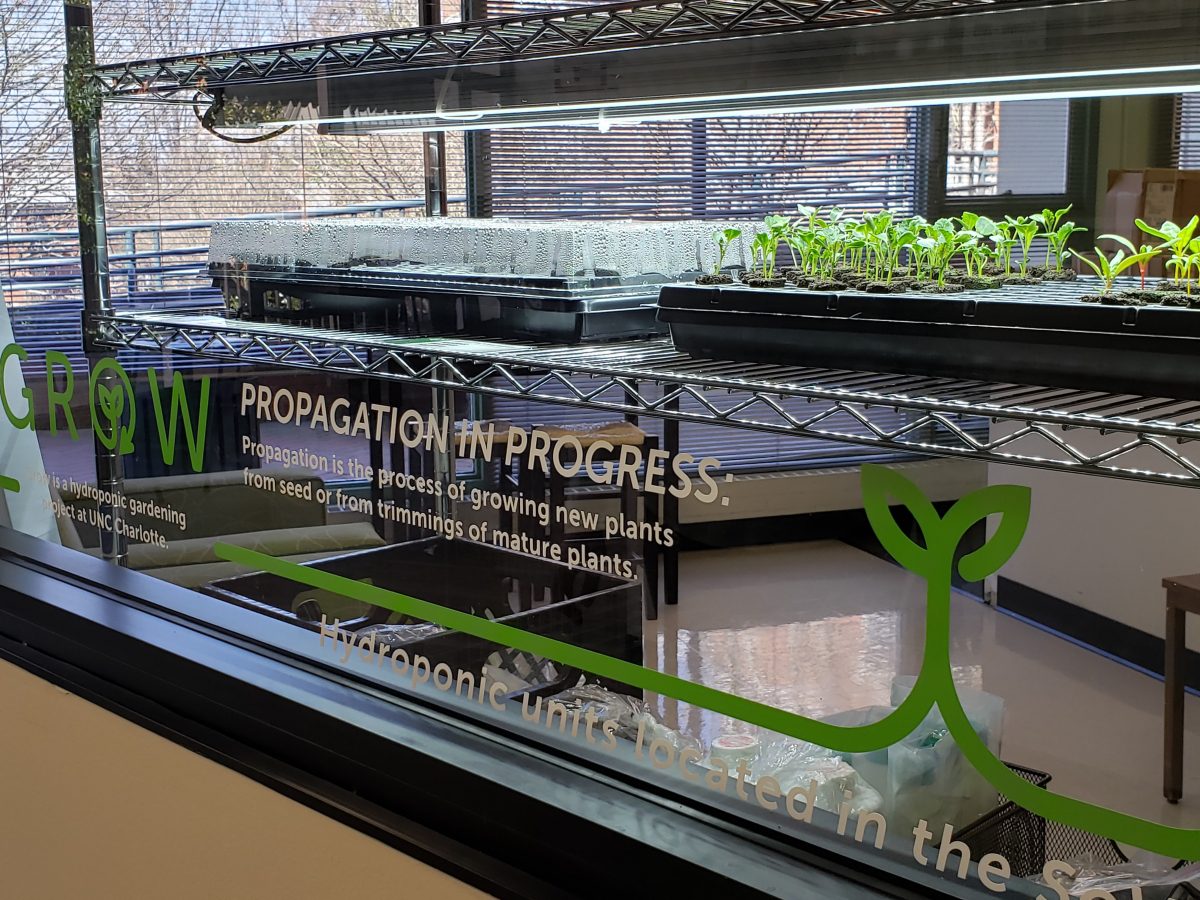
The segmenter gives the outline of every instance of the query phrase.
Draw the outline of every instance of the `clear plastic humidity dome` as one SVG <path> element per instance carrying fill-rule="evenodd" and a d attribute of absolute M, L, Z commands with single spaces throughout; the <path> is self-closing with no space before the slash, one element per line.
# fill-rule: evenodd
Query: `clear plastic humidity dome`
<path fill-rule="evenodd" d="M 726 264 L 746 266 L 750 259 L 749 242 L 757 226 L 751 222 L 685 221 L 655 223 L 543 221 L 451 218 L 375 219 L 256 221 L 219 223 L 212 230 L 209 261 L 213 265 L 241 264 L 283 270 L 369 266 L 433 267 L 465 273 L 576 278 L 617 277 L 624 283 L 676 281 L 688 273 L 711 270 L 717 258 L 714 230 L 739 227 L 745 236 L 732 245 L 726 256 Z"/>

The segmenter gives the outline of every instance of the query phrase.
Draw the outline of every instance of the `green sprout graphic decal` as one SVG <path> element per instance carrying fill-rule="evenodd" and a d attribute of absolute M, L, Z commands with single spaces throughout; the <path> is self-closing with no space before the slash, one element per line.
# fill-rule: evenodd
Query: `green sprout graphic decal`
<path fill-rule="evenodd" d="M 89 381 L 89 398 L 91 415 L 97 438 L 106 449 L 117 451 L 123 455 L 134 451 L 133 438 L 136 426 L 133 388 L 129 376 L 115 358 L 103 359 L 91 369 Z M 123 427 L 123 419 L 127 408 L 129 416 L 128 424 Z"/>
<path fill-rule="evenodd" d="M 226 544 L 214 545 L 220 558 L 494 642 L 545 657 L 786 735 L 842 752 L 868 752 L 885 748 L 912 734 L 935 706 L 967 760 L 1000 792 L 1034 814 L 1173 858 L 1200 858 L 1200 830 L 1165 826 L 1052 792 L 1025 781 L 994 756 L 972 727 L 957 695 L 950 663 L 950 601 L 956 549 L 969 528 L 993 515 L 999 517 L 985 544 L 958 560 L 958 574 L 973 582 L 997 572 L 1012 556 L 1024 536 L 1030 512 L 1030 490 L 1012 485 L 991 485 L 960 498 L 943 517 L 915 484 L 887 467 L 863 465 L 861 483 L 867 518 L 883 546 L 903 567 L 924 579 L 927 587 L 926 637 L 921 670 L 911 694 L 887 718 L 862 726 L 835 726 L 607 655 L 378 587 Z M 898 502 L 914 517 L 921 539 L 919 543 L 908 536 L 892 516 L 892 502 Z"/>

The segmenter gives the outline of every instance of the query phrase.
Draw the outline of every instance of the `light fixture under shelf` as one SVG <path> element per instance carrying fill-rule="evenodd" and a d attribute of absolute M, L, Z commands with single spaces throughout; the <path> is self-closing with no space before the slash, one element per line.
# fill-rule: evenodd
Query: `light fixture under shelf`
<path fill-rule="evenodd" d="M 114 100 L 169 99 L 188 89 L 210 95 L 220 125 L 314 122 L 336 132 L 453 130 L 562 125 L 601 127 L 644 121 L 791 111 L 918 105 L 986 99 L 1025 99 L 1179 92 L 1200 89 L 1200 4 L 1179 0 L 937 0 L 677 0 L 671 3 L 646 2 L 343 38 L 100 67 L 95 72 L 102 95 Z"/>

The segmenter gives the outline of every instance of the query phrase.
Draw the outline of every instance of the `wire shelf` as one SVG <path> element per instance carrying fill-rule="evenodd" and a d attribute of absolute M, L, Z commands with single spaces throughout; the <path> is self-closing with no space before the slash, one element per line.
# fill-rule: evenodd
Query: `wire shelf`
<path fill-rule="evenodd" d="M 1131 480 L 1200 488 L 1200 401 L 958 379 L 759 364 L 695 358 L 676 351 L 667 338 L 569 346 L 483 340 L 460 336 L 411 336 L 226 319 L 221 316 L 128 311 L 94 320 L 99 345 L 113 349 L 134 349 L 396 381 L 638 415 L 840 441 L 916 453 L 1023 465 Z M 801 412 L 781 401 L 789 397 L 807 400 Z M 978 426 L 981 418 L 992 423 L 985 434 Z M 908 412 L 898 426 L 893 411 Z"/>
<path fill-rule="evenodd" d="M 168 101 L 180 92 L 210 91 L 225 85 L 289 81 L 308 78 L 482 62 L 491 63 L 715 37 L 745 36 L 861 24 L 875 24 L 982 12 L 1043 4 L 1045 0 L 673 0 L 643 0 L 636 2 L 348 36 L 96 66 L 93 75 L 93 87 L 101 98 Z"/>

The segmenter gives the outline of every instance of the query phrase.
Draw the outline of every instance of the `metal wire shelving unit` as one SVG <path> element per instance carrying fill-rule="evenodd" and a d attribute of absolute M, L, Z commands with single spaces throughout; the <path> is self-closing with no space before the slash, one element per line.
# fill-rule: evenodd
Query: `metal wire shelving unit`
<path fill-rule="evenodd" d="M 91 84 L 100 98 L 169 101 L 177 93 L 205 92 L 232 84 L 276 82 L 400 69 L 516 60 L 672 42 L 770 34 L 862 24 L 880 24 L 1042 5 L 1046 0 L 667 0 L 644 0 L 603 6 L 312 40 L 95 66 Z"/>
<path fill-rule="evenodd" d="M 212 103 L 215 110 L 241 101 L 320 111 L 319 87 L 344 89 L 349 82 L 378 83 L 401 94 L 447 70 L 462 76 L 532 66 L 511 90 L 547 81 L 530 75 L 569 59 L 595 63 L 578 86 L 577 103 L 608 102 L 605 78 L 625 84 L 609 67 L 644 51 L 660 63 L 685 59 L 694 78 L 712 69 L 704 61 L 729 38 L 745 53 L 762 42 L 764 59 L 791 60 L 812 69 L 790 45 L 869 42 L 878 58 L 887 35 L 904 47 L 915 29 L 965 53 L 996 44 L 989 36 L 1013 17 L 1053 15 L 1072 35 L 1111 25 L 1109 0 L 646 0 L 531 15 L 423 27 L 101 65 L 95 63 L 90 0 L 66 0 L 67 107 L 72 123 L 85 307 L 85 349 L 98 356 L 129 348 L 423 384 L 444 401 L 454 389 L 664 418 L 668 447 L 682 420 L 928 454 L 1047 468 L 1138 481 L 1200 487 L 1200 402 L 947 379 L 761 365 L 689 358 L 662 339 L 573 347 L 550 346 L 446 337 L 420 339 L 156 312 L 114 313 L 111 301 L 99 141 L 103 102 Z M 122 482 L 120 458 L 100 451 L 97 457 L 97 484 L 111 492 Z M 1019 64 L 1003 53 L 991 61 L 994 84 L 1008 84 Z M 364 100 L 339 96 L 333 112 L 352 122 Z M 126 552 L 118 535 L 102 541 L 103 556 L 120 561 Z M 874 71 L 856 74 L 863 90 L 875 90 Z M 1117 47 L 1106 44 L 1103 70 L 1116 65 Z M 1053 86 L 1062 74 L 1052 66 L 1038 77 Z M 1070 61 L 1077 68 L 1095 67 L 1090 57 Z M 439 102 L 431 122 L 446 126 Z M 1163 0 L 1154 5 L 1160 15 L 1175 8 Z M 756 70 L 778 79 L 775 67 L 759 65 Z M 1135 33 L 1122 53 L 1138 51 Z M 913 103 L 920 93 L 892 98 Z M 1071 44 L 1082 53 L 1087 41 Z"/>
<path fill-rule="evenodd" d="M 95 322 L 99 343 L 108 348 L 176 352 L 224 361 L 313 370 L 584 407 L 613 412 L 834 440 L 946 457 L 968 458 L 1139 481 L 1200 487 L 1200 402 L 981 381 L 794 367 L 700 359 L 676 352 L 667 338 L 569 346 L 493 341 L 461 337 L 415 337 L 237 320 L 208 315 L 137 312 L 104 316 Z M 782 402 L 786 397 L 807 400 L 802 414 Z M 986 437 L 968 424 L 981 419 L 991 421 Z M 907 413 L 902 426 L 895 425 L 895 410 Z"/>

